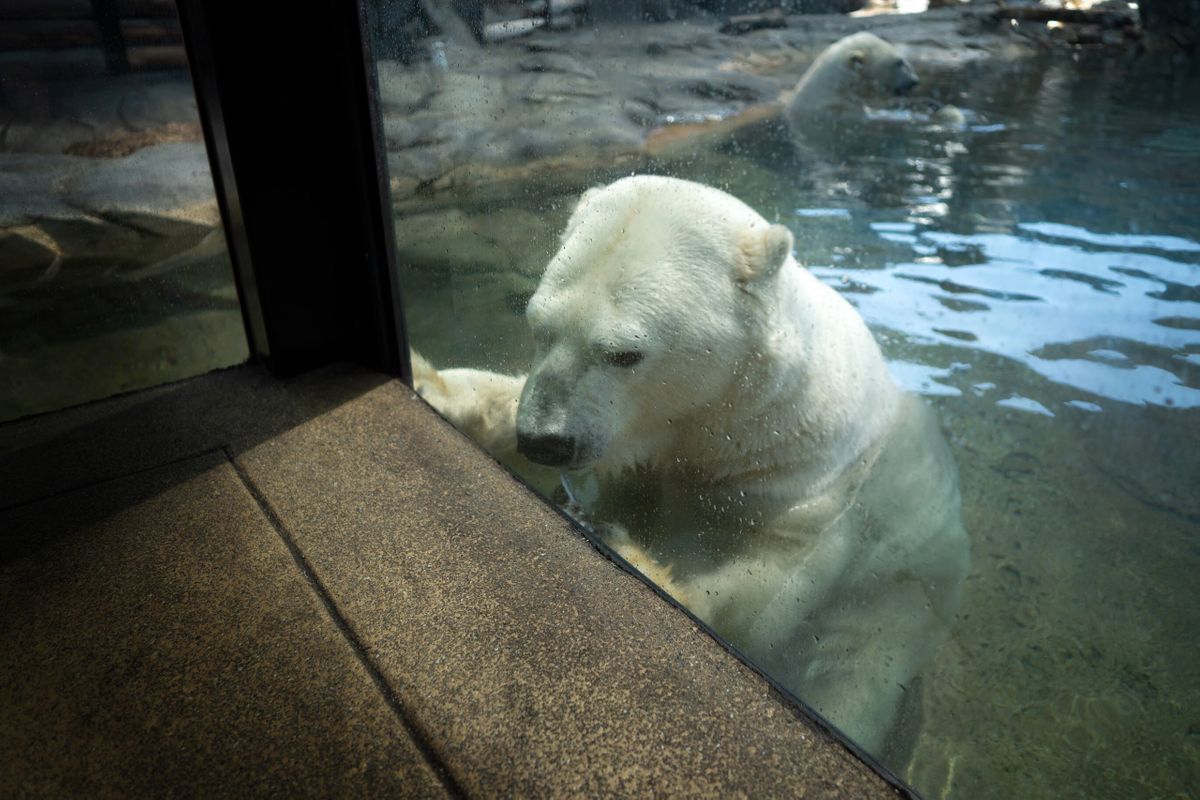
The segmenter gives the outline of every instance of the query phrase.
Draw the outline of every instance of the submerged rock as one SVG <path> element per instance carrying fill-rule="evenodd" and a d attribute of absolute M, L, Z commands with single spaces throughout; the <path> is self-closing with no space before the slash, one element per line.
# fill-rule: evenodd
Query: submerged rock
<path fill-rule="evenodd" d="M 44 281 L 86 280 L 126 269 L 141 269 L 185 253 L 221 227 L 206 151 L 201 143 L 173 143 L 144 148 L 122 159 L 95 159 L 73 156 L 26 154 L 0 154 L 0 292 L 8 292 Z"/>

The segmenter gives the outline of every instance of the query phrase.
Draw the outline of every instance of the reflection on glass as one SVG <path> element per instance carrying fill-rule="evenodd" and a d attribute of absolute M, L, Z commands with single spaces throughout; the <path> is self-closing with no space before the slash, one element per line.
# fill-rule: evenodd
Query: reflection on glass
<path fill-rule="evenodd" d="M 378 66 L 398 243 L 418 389 L 437 408 L 785 685 L 926 795 L 951 798 L 1186 795 L 1200 767 L 1192 710 L 1200 706 L 1194 655 L 1200 610 L 1190 586 L 1200 566 L 1200 460 L 1191 444 L 1200 423 L 1200 190 L 1200 86 L 1185 77 L 1148 74 L 1129 81 L 1112 50 L 1014 53 L 1010 37 L 955 38 L 947 11 L 890 20 L 884 29 L 904 61 L 871 62 L 885 48 L 861 38 L 837 51 L 843 72 L 801 78 L 827 46 L 864 23 L 825 17 L 820 35 L 803 25 L 720 35 L 721 21 L 680 2 L 680 19 L 654 22 L 613 12 L 571 19 L 492 8 L 460 36 L 417 15 L 375 32 L 392 48 Z"/>
<path fill-rule="evenodd" d="M 190 376 L 245 360 L 248 351 L 174 5 L 52 4 L 43 8 L 31 3 L 11 6 L 0 24 L 0 313 L 0 421 Z"/>

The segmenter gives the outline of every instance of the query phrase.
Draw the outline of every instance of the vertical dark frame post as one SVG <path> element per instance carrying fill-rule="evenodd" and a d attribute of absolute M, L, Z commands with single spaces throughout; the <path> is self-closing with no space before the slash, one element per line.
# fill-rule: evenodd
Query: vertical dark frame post
<path fill-rule="evenodd" d="M 120 13 L 115 0 L 91 0 L 92 14 L 99 30 L 104 57 L 109 73 L 115 75 L 129 73 L 130 67 L 120 21 Z"/>
<path fill-rule="evenodd" d="M 381 124 L 374 99 L 374 64 L 358 4 L 321 0 L 292 11 L 269 4 L 231 4 L 208 0 L 177 0 L 218 194 L 253 352 L 278 375 L 290 375 L 334 361 L 350 360 L 409 379 L 408 356 L 397 281 L 393 268 L 393 228 L 383 160 Z"/>

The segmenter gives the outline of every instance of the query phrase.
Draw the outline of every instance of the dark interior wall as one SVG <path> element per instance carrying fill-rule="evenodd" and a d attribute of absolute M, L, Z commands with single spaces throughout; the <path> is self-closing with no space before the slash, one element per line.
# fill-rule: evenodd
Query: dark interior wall
<path fill-rule="evenodd" d="M 261 325 L 250 324 L 253 351 L 266 359 L 276 374 L 291 374 L 335 360 L 353 360 L 391 373 L 402 373 L 400 312 L 389 265 L 390 219 L 375 145 L 379 133 L 373 98 L 373 63 L 362 40 L 357 4 L 323 0 L 286 14 L 271 4 L 231 4 L 198 0 L 180 0 L 180 9 L 212 153 L 227 145 L 228 164 L 213 164 L 228 224 L 240 225 L 230 238 L 244 237 L 244 252 L 234 251 L 248 315 L 260 314 Z"/>

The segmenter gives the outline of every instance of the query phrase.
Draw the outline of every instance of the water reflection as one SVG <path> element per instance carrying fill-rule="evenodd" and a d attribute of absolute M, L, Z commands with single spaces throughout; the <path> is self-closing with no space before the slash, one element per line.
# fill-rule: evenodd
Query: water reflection
<path fill-rule="evenodd" d="M 855 294 L 854 302 L 872 325 L 902 333 L 914 342 L 941 343 L 985 351 L 1021 362 L 1049 380 L 1101 397 L 1122 402 L 1192 408 L 1200 405 L 1200 387 L 1187 349 L 1200 347 L 1200 331 L 1183 325 L 1163 326 L 1160 318 L 1200 322 L 1200 302 L 1183 292 L 1165 293 L 1164 286 L 1194 288 L 1184 282 L 1198 280 L 1197 265 L 1180 257 L 1200 251 L 1200 244 L 1181 237 L 1098 234 L 1068 225 L 1044 223 L 1022 224 L 1015 233 L 962 235 L 920 228 L 913 224 L 877 223 L 871 227 L 882 240 L 909 245 L 914 258 L 854 276 L 868 291 Z M 973 253 L 982 263 L 945 264 L 939 253 Z M 813 271 L 834 285 L 841 283 L 845 270 L 813 266 Z M 965 307 L 948 301 L 965 297 L 978 301 Z"/>

